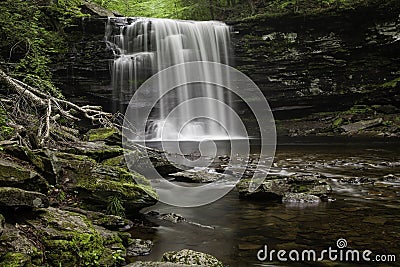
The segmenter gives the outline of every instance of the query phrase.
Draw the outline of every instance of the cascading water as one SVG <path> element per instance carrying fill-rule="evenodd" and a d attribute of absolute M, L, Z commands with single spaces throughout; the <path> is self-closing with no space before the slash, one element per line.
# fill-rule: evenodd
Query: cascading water
<path fill-rule="evenodd" d="M 114 49 L 116 56 L 112 66 L 113 88 L 113 97 L 116 104 L 115 110 L 123 111 L 140 85 L 153 74 L 171 66 L 178 64 L 196 61 L 210 61 L 229 65 L 230 51 L 230 28 L 223 23 L 214 21 L 201 22 L 164 19 L 132 18 L 110 18 L 107 25 L 106 34 L 106 39 Z M 204 106 L 183 107 L 174 113 L 174 118 L 166 120 L 172 110 L 181 103 L 197 97 L 206 97 L 215 99 L 231 107 L 233 102 L 230 95 L 221 88 L 208 84 L 192 84 L 175 88 L 175 94 L 164 96 L 160 99 L 154 113 L 147 125 L 146 131 L 147 139 L 157 140 L 164 139 L 170 139 L 189 140 L 216 139 L 230 139 L 235 132 L 235 126 L 229 113 L 214 101 L 204 102 Z M 223 70 L 205 70 L 197 74 L 205 79 Z M 163 79 L 175 79 L 184 80 L 189 69 Z M 168 82 L 161 79 L 158 86 L 164 86 Z M 196 117 L 198 109 L 202 110 L 202 118 Z M 212 120 L 206 119 L 211 117 L 216 118 Z"/>

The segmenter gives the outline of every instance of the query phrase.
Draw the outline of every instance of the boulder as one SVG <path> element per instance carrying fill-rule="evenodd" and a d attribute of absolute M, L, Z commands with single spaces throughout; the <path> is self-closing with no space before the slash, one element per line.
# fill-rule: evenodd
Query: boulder
<path fill-rule="evenodd" d="M 86 141 L 78 142 L 79 141 L 71 143 L 64 143 L 62 148 L 57 151 L 78 155 L 83 155 L 88 156 L 100 162 L 106 159 L 112 158 L 123 154 L 123 149 L 119 146 L 111 146 L 107 145 L 104 141 L 84 142 Z"/>
<path fill-rule="evenodd" d="M 303 193 L 287 193 L 289 194 L 285 194 L 282 199 L 282 202 L 289 203 L 317 203 L 321 202 L 321 199 L 318 197 L 317 196 Z"/>
<path fill-rule="evenodd" d="M 179 263 L 190 265 L 198 265 L 212 267 L 222 267 L 223 265 L 221 261 L 220 261 L 216 258 L 215 257 L 208 254 L 187 249 L 183 249 L 183 250 L 176 252 L 177 251 L 168 252 L 164 253 L 162 259 L 163 262 Z"/>
<path fill-rule="evenodd" d="M 69 192 L 78 192 L 78 196 L 82 200 L 85 207 L 92 210 L 105 210 L 110 203 L 110 197 L 117 197 L 127 211 L 136 211 L 141 208 L 155 204 L 158 198 L 157 194 L 152 188 L 146 178 L 137 173 L 129 172 L 122 168 L 103 165 L 95 162 L 94 160 L 86 156 L 76 155 L 65 153 L 57 153 L 56 156 L 61 168 L 59 175 L 59 184 L 63 185 Z M 137 181 L 141 181 L 141 184 L 137 184 Z"/>
<path fill-rule="evenodd" d="M 133 223 L 131 220 L 124 218 L 120 216 L 112 215 L 105 214 L 100 212 L 85 210 L 79 208 L 69 207 L 64 207 L 64 209 L 70 211 L 85 215 L 92 223 L 96 225 L 101 226 L 107 229 L 116 231 L 117 230 L 121 230 L 125 231 L 130 229 L 133 225 Z"/>
<path fill-rule="evenodd" d="M 309 195 L 314 195 L 318 197 L 323 196 L 330 194 L 332 190 L 329 184 L 324 181 L 320 181 L 320 179 L 315 175 L 295 175 L 284 178 L 277 176 L 268 177 L 254 192 L 249 192 L 250 179 L 242 179 L 236 186 L 240 197 L 244 198 L 248 198 L 268 200 L 281 200 L 286 194 L 293 193 L 301 193 Z"/>
<path fill-rule="evenodd" d="M 81 7 L 82 12 L 85 14 L 87 14 L 98 17 L 110 17 L 121 16 L 120 14 L 114 11 L 112 11 L 108 10 L 97 4 L 93 2 L 84 1 Z"/>
<path fill-rule="evenodd" d="M 49 201 L 46 195 L 38 192 L 28 191 L 23 190 L 18 188 L 8 187 L 0 187 L 0 206 L 7 207 L 27 207 L 34 208 L 49 207 Z"/>
<path fill-rule="evenodd" d="M 33 229 L 42 244 L 47 264 L 51 266 L 83 266 L 97 262 L 101 266 L 115 266 L 120 259 L 125 255 L 125 251 L 122 242 L 117 233 L 98 226 L 95 227 L 86 216 L 73 212 L 57 209 L 50 207 L 51 208 L 38 210 L 35 218 L 27 221 L 27 225 Z"/>
<path fill-rule="evenodd" d="M 4 228 L 3 233 L 0 237 L 0 266 L 24 266 L 28 263 L 38 265 L 42 265 L 43 257 L 43 253 L 36 247 L 34 242 L 27 237 L 24 232 L 20 229 L 15 226 L 14 225 L 6 224 Z"/>
<path fill-rule="evenodd" d="M 97 141 L 103 141 L 108 145 L 117 145 L 121 146 L 122 136 L 118 129 L 114 128 L 99 128 L 95 129 L 92 129 L 88 131 L 85 135 L 85 140 L 90 142 Z"/>
<path fill-rule="evenodd" d="M 46 193 L 48 190 L 48 185 L 45 179 L 39 174 L 30 167 L 26 165 L 19 164 L 17 160 L 12 158 L 0 158 L 0 186 L 14 187 L 26 190 L 35 191 Z"/>
<path fill-rule="evenodd" d="M 189 170 L 178 172 L 177 173 L 169 174 L 169 176 L 174 177 L 176 181 L 194 183 L 209 183 L 214 182 L 221 178 L 225 177 L 226 175 L 219 173 L 212 169 L 195 169 L 197 168 Z"/>
<path fill-rule="evenodd" d="M 127 166 L 131 169 L 139 172 L 140 173 L 144 173 L 147 168 L 155 168 L 160 175 L 164 177 L 168 176 L 170 174 L 178 172 L 182 170 L 170 162 L 165 155 L 165 152 L 159 151 L 155 149 L 136 147 L 129 152 L 125 154 L 125 158 Z M 151 166 L 147 166 L 145 159 L 150 159 Z"/>
<path fill-rule="evenodd" d="M 128 245 L 128 246 L 126 249 L 127 256 L 141 256 L 148 255 L 150 252 L 153 246 L 153 242 L 150 240 L 134 239 L 130 239 Z"/>

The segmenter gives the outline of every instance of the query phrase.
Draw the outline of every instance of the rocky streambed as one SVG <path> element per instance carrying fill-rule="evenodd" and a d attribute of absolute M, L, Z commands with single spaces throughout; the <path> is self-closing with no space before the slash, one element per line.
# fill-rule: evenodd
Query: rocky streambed
<path fill-rule="evenodd" d="M 158 196 L 146 178 L 137 173 L 129 171 L 123 161 L 124 150 L 119 144 L 122 138 L 114 128 L 102 128 L 91 130 L 73 142 L 59 142 L 56 148 L 31 149 L 9 142 L 3 142 L 0 158 L 0 266 L 121 266 L 127 264 L 126 258 L 148 254 L 154 243 L 150 240 L 134 238 L 129 231 L 133 229 L 142 230 L 143 220 L 139 210 L 157 203 Z M 202 253 L 188 250 L 177 252 L 168 252 L 161 258 L 159 263 L 136 263 L 129 266 L 185 266 L 185 264 L 198 263 L 208 266 L 222 266 L 222 263 L 213 257 Z M 137 183 L 138 178 L 142 183 Z"/>

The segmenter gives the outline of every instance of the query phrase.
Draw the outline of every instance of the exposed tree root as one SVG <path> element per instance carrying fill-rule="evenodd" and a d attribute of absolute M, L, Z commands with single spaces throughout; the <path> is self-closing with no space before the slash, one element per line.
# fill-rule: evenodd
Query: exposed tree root
<path fill-rule="evenodd" d="M 15 129 L 16 133 L 14 139 L 20 143 L 26 143 L 25 137 L 20 133 L 28 127 L 36 128 L 37 136 L 29 141 L 32 147 L 41 147 L 52 141 L 72 141 L 77 140 L 79 132 L 71 127 L 74 123 L 83 120 L 93 124 L 105 127 L 121 127 L 121 114 L 113 114 L 102 111 L 102 106 L 80 106 L 68 101 L 54 97 L 7 75 L 4 71 L 0 69 L 0 83 L 4 85 L 13 93 L 18 96 L 15 100 L 9 97 L 1 99 L 1 104 L 11 115 L 7 116 L 12 120 L 8 124 Z"/>

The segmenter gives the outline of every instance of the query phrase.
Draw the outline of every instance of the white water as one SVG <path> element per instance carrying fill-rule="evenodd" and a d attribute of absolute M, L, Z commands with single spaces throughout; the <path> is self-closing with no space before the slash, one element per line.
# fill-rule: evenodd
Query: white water
<path fill-rule="evenodd" d="M 116 57 L 113 63 L 112 73 L 113 79 L 113 96 L 117 101 L 116 110 L 123 111 L 134 93 L 145 80 L 152 75 L 172 65 L 195 61 L 210 61 L 229 65 L 230 49 L 230 28 L 223 23 L 212 21 L 201 22 L 164 19 L 132 18 L 114 18 L 109 20 L 107 27 L 106 38 L 113 45 Z M 168 139 L 191 140 L 216 139 L 230 139 L 235 138 L 235 129 L 230 114 L 220 105 L 216 105 L 214 100 L 201 106 L 195 106 L 182 105 L 173 115 L 168 118 L 169 113 L 178 105 L 190 99 L 201 97 L 209 97 L 220 101 L 231 107 L 233 106 L 232 101 L 223 89 L 210 85 L 200 84 L 202 85 L 187 85 L 176 88 L 174 94 L 170 96 L 165 96 L 159 101 L 153 116 L 147 126 L 146 139 L 155 140 Z M 184 81 L 188 73 L 182 72 L 164 78 L 171 80 Z M 216 74 L 206 69 L 199 75 L 204 79 Z M 166 85 L 166 81 L 160 80 L 159 87 Z M 201 118 L 190 120 L 197 117 L 201 109 Z"/>

